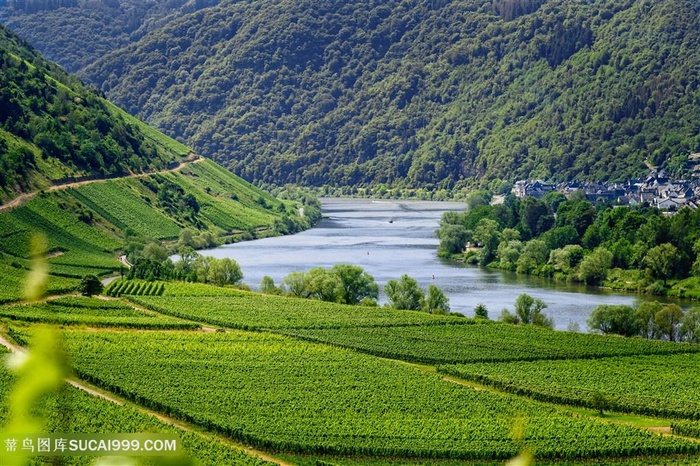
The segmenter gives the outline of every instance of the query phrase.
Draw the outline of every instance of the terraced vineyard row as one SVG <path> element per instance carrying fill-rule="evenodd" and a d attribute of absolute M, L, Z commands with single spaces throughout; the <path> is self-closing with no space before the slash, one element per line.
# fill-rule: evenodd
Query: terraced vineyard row
<path fill-rule="evenodd" d="M 545 401 L 579 406 L 596 407 L 592 396 L 597 393 L 604 395 L 611 408 L 616 411 L 694 419 L 700 419 L 700 377 L 697 370 L 700 365 L 700 353 L 686 354 L 641 356 L 598 359 L 475 364 L 438 367 L 440 371 L 451 375 L 496 387 L 503 390 Z"/>
<path fill-rule="evenodd" d="M 140 280 L 114 280 L 107 288 L 104 292 L 107 296 L 118 297 L 123 295 L 146 296 L 159 296 L 163 294 L 166 286 L 164 282 L 151 282 Z"/>
<path fill-rule="evenodd" d="M 391 326 L 443 324 L 470 324 L 470 319 L 449 316 L 445 317 L 414 311 L 399 311 L 385 308 L 352 306 L 322 302 L 314 300 L 274 296 L 238 291 L 235 296 L 205 297 L 171 297 L 166 294 L 161 297 L 146 297 L 130 298 L 135 302 L 155 311 L 174 316 L 232 328 L 245 329 L 333 328 L 361 326 Z"/>
<path fill-rule="evenodd" d="M 698 452 L 700 445 L 673 438 L 667 438 L 625 426 L 572 417 L 544 404 L 465 388 L 442 380 L 435 374 L 426 374 L 404 365 L 322 345 L 296 341 L 280 336 L 239 332 L 222 334 L 199 334 L 176 332 L 87 332 L 67 331 L 66 340 L 75 368 L 81 376 L 154 409 L 177 416 L 259 447 L 309 454 L 329 454 L 474 459 L 503 459 L 512 457 L 521 447 L 511 439 L 511 430 L 516 418 L 526 418 L 525 442 L 541 458 L 606 457 Z"/>
<path fill-rule="evenodd" d="M 63 298 L 42 303 L 5 306 L 0 307 L 0 317 L 8 318 L 16 321 L 37 322 L 66 325 L 83 325 L 101 327 L 118 327 L 160 329 L 193 329 L 200 328 L 197 324 L 166 316 L 162 316 L 145 313 L 121 302 L 116 302 L 87 298 L 74 298 Z"/>
<path fill-rule="evenodd" d="M 22 299 L 24 287 L 28 271 L 22 268 L 14 267 L 0 260 L 0 304 Z M 50 275 L 47 289 L 49 293 L 56 294 L 71 292 L 77 289 L 80 281 L 76 279 Z"/>
<path fill-rule="evenodd" d="M 283 331 L 286 335 L 357 350 L 374 355 L 420 363 L 437 364 L 552 359 L 589 358 L 643 354 L 667 354 L 691 352 L 700 352 L 700 345 L 688 345 L 655 340 L 631 339 L 598 335 L 567 332 L 556 332 L 536 326 L 514 326 L 489 321 L 472 325 L 452 325 L 421 327 L 380 327 L 374 328 L 354 327 L 335 329 L 296 329 Z"/>

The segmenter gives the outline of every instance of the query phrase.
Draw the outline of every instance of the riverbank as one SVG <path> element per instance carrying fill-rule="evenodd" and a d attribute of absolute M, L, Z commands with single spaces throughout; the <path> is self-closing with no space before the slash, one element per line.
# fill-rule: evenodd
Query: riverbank
<path fill-rule="evenodd" d="M 611 291 L 647 297 L 670 298 L 696 301 L 700 300 L 700 277 L 690 277 L 683 279 L 667 279 L 666 281 L 653 278 L 646 270 L 613 268 L 608 270 L 605 277 L 596 285 L 591 285 L 602 291 Z M 575 276 L 575 271 L 564 271 L 560 270 L 554 271 L 546 265 L 535 269 L 535 273 L 521 273 L 512 263 L 501 267 L 501 263 L 496 261 L 482 267 L 488 270 L 505 271 L 522 276 L 533 277 L 550 281 L 555 284 L 582 284 Z M 464 254 L 453 254 L 443 258 L 456 263 L 477 266 L 478 262 L 478 254 L 479 248 L 469 248 Z"/>

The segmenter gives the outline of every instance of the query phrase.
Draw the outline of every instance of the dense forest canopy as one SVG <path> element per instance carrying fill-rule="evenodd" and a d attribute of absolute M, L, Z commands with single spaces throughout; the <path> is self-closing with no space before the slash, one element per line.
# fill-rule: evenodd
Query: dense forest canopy
<path fill-rule="evenodd" d="M 35 50 L 4 27 L 0 26 L 0 136 L 0 201 L 15 196 L 19 193 L 46 187 L 47 183 L 70 177 L 93 176 L 103 177 L 166 167 L 171 162 L 186 154 L 172 152 L 150 141 L 138 127 L 125 119 L 93 90 L 89 89 L 78 80 L 42 58 Z"/>
<path fill-rule="evenodd" d="M 452 188 L 499 178 L 513 180 L 523 178 L 610 180 L 639 176 L 652 164 L 681 174 L 689 154 L 700 151 L 700 4 L 693 0 L 610 0 L 598 1 L 540 0 L 415 0 L 311 1 L 252 0 L 197 3 L 192 12 L 159 10 L 157 25 L 103 53 L 97 40 L 92 52 L 101 59 L 80 69 L 81 76 L 99 86 L 114 101 L 249 179 L 260 183 L 351 186 L 393 185 L 407 187 Z M 41 48 L 55 38 L 96 34 L 87 18 L 91 9 L 72 7 L 34 13 L 13 12 L 5 21 L 25 28 L 43 19 L 47 33 L 32 31 L 32 40 Z M 57 60 L 72 60 L 77 50 L 65 43 Z"/>

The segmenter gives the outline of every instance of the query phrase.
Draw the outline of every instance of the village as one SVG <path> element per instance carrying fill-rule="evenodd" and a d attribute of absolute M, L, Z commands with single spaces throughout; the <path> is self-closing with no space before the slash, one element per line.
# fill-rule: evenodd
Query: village
<path fill-rule="evenodd" d="M 692 180 L 671 180 L 666 170 L 651 170 L 648 176 L 642 179 L 633 179 L 626 182 L 603 183 L 570 181 L 556 184 L 552 183 L 547 183 L 541 180 L 521 180 L 516 182 L 513 187 L 514 195 L 521 198 L 528 197 L 540 198 L 549 192 L 556 191 L 568 196 L 575 191 L 583 191 L 587 199 L 594 204 L 606 202 L 622 206 L 648 205 L 669 212 L 675 212 L 685 207 L 695 210 L 700 204 L 700 153 L 690 155 L 688 161 Z"/>

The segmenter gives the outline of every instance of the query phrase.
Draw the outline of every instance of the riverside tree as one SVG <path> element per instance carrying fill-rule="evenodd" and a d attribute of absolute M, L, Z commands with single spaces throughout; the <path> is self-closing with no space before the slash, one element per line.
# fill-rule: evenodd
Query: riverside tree
<path fill-rule="evenodd" d="M 515 324 L 530 324 L 539 326 L 552 328 L 554 324 L 553 319 L 548 317 L 542 312 L 548 305 L 541 300 L 533 297 L 525 293 L 521 293 L 517 298 L 515 304 L 515 315 L 506 309 L 504 309 L 499 319 L 504 322 Z"/>
<path fill-rule="evenodd" d="M 424 297 L 424 293 L 419 286 L 416 280 L 404 273 L 399 280 L 389 280 L 386 284 L 384 288 L 385 293 L 390 301 L 392 308 L 403 310 L 421 310 Z"/>

